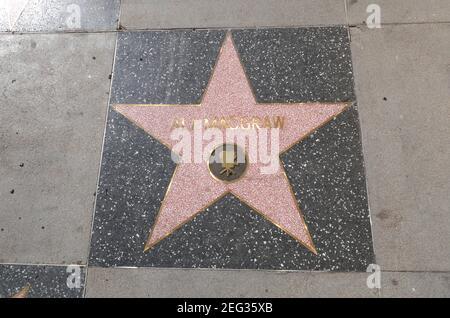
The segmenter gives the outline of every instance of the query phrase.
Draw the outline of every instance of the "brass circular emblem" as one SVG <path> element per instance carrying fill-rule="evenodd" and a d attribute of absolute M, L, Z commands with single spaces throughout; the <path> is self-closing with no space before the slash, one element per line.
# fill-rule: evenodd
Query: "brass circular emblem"
<path fill-rule="evenodd" d="M 220 181 L 227 182 L 232 182 L 236 181 L 241 178 L 244 174 L 246 170 L 247 166 L 247 158 L 245 153 L 242 148 L 235 144 L 222 144 L 214 149 L 211 153 L 208 163 L 208 167 L 211 174 L 214 178 Z"/>

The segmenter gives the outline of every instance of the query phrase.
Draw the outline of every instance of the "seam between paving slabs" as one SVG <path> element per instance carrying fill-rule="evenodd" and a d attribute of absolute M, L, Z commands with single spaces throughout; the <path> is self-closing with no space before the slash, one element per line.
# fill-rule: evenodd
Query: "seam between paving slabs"
<path fill-rule="evenodd" d="M 61 264 L 53 263 L 55 264 L 43 263 L 0 263 L 0 265 L 13 266 L 37 266 L 56 267 L 67 267 L 72 265 L 73 266 L 78 266 L 84 268 L 88 267 L 87 266 L 86 264 Z"/>
<path fill-rule="evenodd" d="M 104 143 L 108 122 L 109 111 L 111 98 L 112 86 L 113 80 L 116 55 L 118 40 L 118 35 L 117 31 L 112 31 L 112 33 L 116 33 L 115 37 L 115 41 L 111 69 L 111 74 L 108 101 L 107 103 L 105 116 L 104 121 L 104 128 L 103 133 L 101 150 L 98 169 L 97 173 L 97 177 L 95 195 L 93 206 L 91 221 L 91 229 L 89 235 L 89 242 L 86 261 L 85 278 L 85 282 L 82 297 L 85 298 L 86 296 L 88 285 L 89 260 L 91 247 L 92 234 L 94 226 L 94 221 L 96 209 L 97 196 L 98 186 L 100 178 L 101 169 L 101 165 L 103 158 Z M 122 0 L 119 0 L 119 10 L 116 28 L 118 29 L 120 25 L 121 12 L 122 6 Z"/>
<path fill-rule="evenodd" d="M 87 255 L 86 262 L 85 283 L 85 287 L 83 293 L 83 297 L 85 297 L 87 288 L 87 283 L 89 268 L 89 259 L 90 255 L 91 247 L 92 234 L 94 226 L 94 220 L 96 207 L 98 187 L 102 165 L 104 145 L 104 142 L 107 128 L 109 112 L 109 108 L 111 99 L 112 86 L 114 74 L 115 63 L 116 55 L 118 40 L 118 34 L 116 34 L 112 61 L 111 70 L 111 75 L 109 91 L 109 96 L 106 107 L 106 112 L 104 120 L 104 126 L 102 140 L 102 144 L 101 148 L 100 159 L 97 174 L 96 189 L 96 193 L 92 209 L 91 218 L 91 224 L 89 236 L 89 242 Z"/>
<path fill-rule="evenodd" d="M 372 242 L 372 248 L 374 255 L 374 261 L 377 265 L 377 254 L 375 249 L 374 238 L 373 223 L 371 207 L 371 195 L 369 192 L 369 181 L 367 177 L 367 165 L 366 160 L 363 134 L 361 118 L 359 111 L 358 99 L 356 87 L 356 75 L 354 65 L 352 46 L 352 40 L 350 31 L 350 27 L 347 27 L 348 33 L 348 37 L 350 49 L 350 58 L 353 76 L 352 76 L 354 95 L 355 93 L 355 99 L 354 103 L 356 104 L 356 108 L 358 116 L 358 128 L 360 136 L 360 146 L 363 157 L 363 166 L 365 177 L 365 185 L 367 200 L 371 232 Z"/>
<path fill-rule="evenodd" d="M 211 268 L 201 267 L 195 268 L 167 267 L 154 267 L 144 266 L 140 267 L 134 266 L 113 266 L 109 267 L 95 266 L 91 266 L 90 269 L 111 270 L 137 270 L 160 271 L 184 271 L 207 272 L 243 272 L 266 273 L 270 273 L 282 275 L 285 274 L 356 274 L 366 274 L 366 271 L 342 271 L 320 270 L 294 270 L 290 269 L 286 270 L 271 269 L 267 269 L 231 268 Z M 387 271 L 381 271 L 384 272 L 389 272 Z"/>
<path fill-rule="evenodd" d="M 257 29 L 288 29 L 292 28 L 333 27 L 345 26 L 351 28 L 361 28 L 370 29 L 364 24 L 349 24 L 348 22 L 345 24 L 328 24 L 306 25 L 271 26 L 271 25 L 262 26 L 236 27 L 227 26 L 219 27 L 208 27 L 190 28 L 186 27 L 178 28 L 153 28 L 149 29 L 143 28 L 110 30 L 75 30 L 53 31 L 35 31 L 37 32 L 25 31 L 18 32 L 14 31 L 0 31 L 0 36 L 5 35 L 18 35 L 29 34 L 33 35 L 44 34 L 97 34 L 110 33 L 133 32 L 171 31 L 184 30 L 237 30 L 250 29 L 248 30 Z M 450 21 L 441 21 L 429 22 L 423 21 L 425 22 L 403 22 L 381 23 L 382 27 L 385 26 L 432 25 L 450 25 Z"/>

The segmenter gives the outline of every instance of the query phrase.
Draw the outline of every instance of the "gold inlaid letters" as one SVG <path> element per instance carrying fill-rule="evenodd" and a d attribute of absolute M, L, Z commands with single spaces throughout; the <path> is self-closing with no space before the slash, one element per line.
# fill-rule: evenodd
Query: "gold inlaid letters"
<path fill-rule="evenodd" d="M 226 117 L 216 117 L 210 118 L 196 119 L 189 123 L 186 122 L 185 118 L 177 118 L 173 121 L 171 129 L 185 128 L 193 130 L 195 122 L 201 122 L 205 129 L 213 128 L 220 129 L 258 129 L 267 128 L 265 129 L 276 128 L 283 129 L 285 120 L 283 116 L 267 116 L 263 117 L 255 116 L 248 117 L 234 116 L 230 116 Z"/>

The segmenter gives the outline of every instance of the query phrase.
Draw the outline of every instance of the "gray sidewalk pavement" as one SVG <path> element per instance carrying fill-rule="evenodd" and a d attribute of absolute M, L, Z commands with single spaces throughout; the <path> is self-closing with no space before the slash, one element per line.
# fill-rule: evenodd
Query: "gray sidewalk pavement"
<path fill-rule="evenodd" d="M 86 266 L 85 292 L 87 297 L 388 297 L 450 297 L 450 118 L 450 0 L 421 1 L 417 0 L 303 0 L 263 1 L 175 0 L 70 1 L 56 0 L 2 2 L 0 11 L 0 264 L 20 264 L 33 266 L 78 264 Z M 124 31 L 187 28 L 238 28 L 325 26 L 346 24 L 350 35 L 356 94 L 362 135 L 376 263 L 381 267 L 381 289 L 369 289 L 366 284 L 368 273 L 289 272 L 238 270 L 132 268 L 111 268 L 89 267 L 88 260 L 92 220 L 111 81 L 117 33 Z M 365 22 L 368 15 L 366 8 L 372 2 L 381 7 L 381 28 L 369 29 Z M 82 10 L 78 25 L 77 8 Z"/>
<path fill-rule="evenodd" d="M 0 263 L 63 264 L 86 263 L 93 205 L 95 196 L 97 177 L 110 84 L 109 76 L 111 72 L 115 40 L 114 34 L 47 34 L 27 35 L 0 35 L 1 54 L 0 79 L 2 90 L 1 99 L 0 133 L 1 138 L 0 169 L 0 212 Z"/>

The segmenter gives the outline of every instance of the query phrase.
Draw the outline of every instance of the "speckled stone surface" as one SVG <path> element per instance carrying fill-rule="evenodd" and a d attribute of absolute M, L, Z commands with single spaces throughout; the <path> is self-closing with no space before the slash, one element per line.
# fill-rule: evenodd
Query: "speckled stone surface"
<path fill-rule="evenodd" d="M 347 29 L 343 27 L 322 27 L 318 28 L 278 29 L 262 29 L 242 30 L 233 32 L 235 42 L 248 77 L 252 83 L 257 100 L 263 102 L 311 102 L 316 101 L 327 102 L 350 101 L 355 100 L 351 54 Z"/>
<path fill-rule="evenodd" d="M 80 288 L 77 288 L 73 275 L 75 269 L 64 266 L 25 265 L 0 265 L 0 298 L 9 298 L 15 296 L 19 298 L 79 298 L 83 295 L 85 276 L 85 267 L 79 267 L 79 284 Z"/>
<path fill-rule="evenodd" d="M 14 23 L 12 27 L 12 31 L 23 32 L 64 31 L 103 31 L 116 30 L 118 26 L 120 2 L 120 0 L 97 0 L 93 1 L 89 0 L 29 0 L 20 15 Z"/>
<path fill-rule="evenodd" d="M 215 63 L 220 47 L 225 35 L 225 31 L 161 31 L 159 32 L 127 32 L 118 34 L 118 39 L 114 73 L 114 79 L 111 94 L 111 103 L 142 103 L 165 104 L 198 103 L 211 75 L 211 71 Z"/>
<path fill-rule="evenodd" d="M 90 266 L 110 267 L 115 266 L 193 267 L 251 269 L 362 271 L 374 260 L 357 110 L 355 105 L 284 154 L 281 158 L 319 254 L 316 256 L 230 194 L 223 198 L 147 252 L 142 251 L 175 167 L 168 149 L 121 115 L 110 109 L 108 119 L 91 245 Z M 354 101 L 353 82 L 347 32 L 344 27 L 326 28 L 247 30 L 233 31 L 233 37 L 259 102 Z M 225 31 L 167 31 L 159 32 L 119 33 L 111 103 L 164 103 L 177 104 L 198 102 L 209 80 Z"/>

